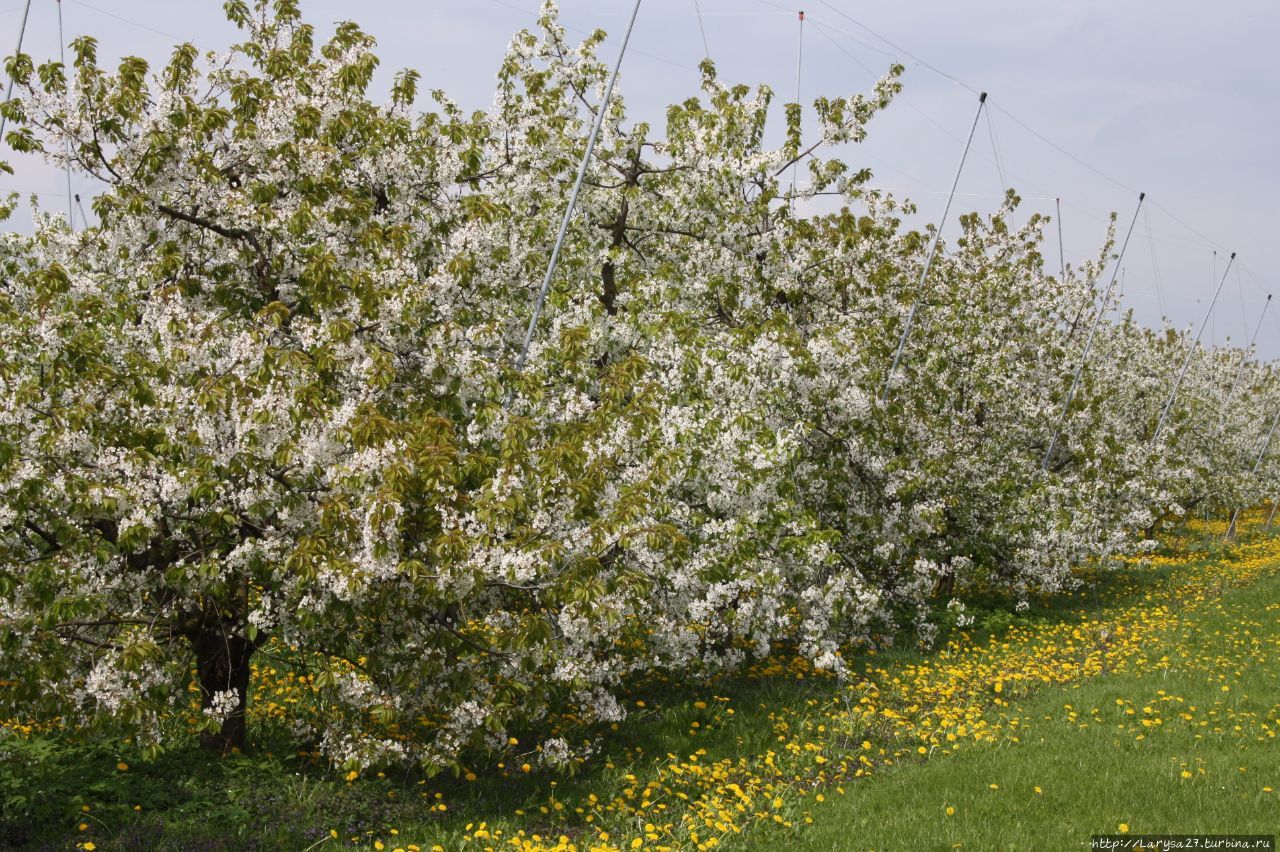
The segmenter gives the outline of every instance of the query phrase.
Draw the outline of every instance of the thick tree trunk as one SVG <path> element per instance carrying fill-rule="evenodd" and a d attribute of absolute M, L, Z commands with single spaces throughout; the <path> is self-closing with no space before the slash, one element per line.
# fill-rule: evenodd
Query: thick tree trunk
<path fill-rule="evenodd" d="M 243 752 L 246 748 L 246 732 L 245 711 L 250 674 L 249 660 L 254 650 L 254 644 L 243 638 L 229 637 L 215 631 L 201 631 L 191 640 L 196 656 L 198 677 L 201 691 L 202 709 L 212 707 L 216 693 L 234 690 L 237 697 L 235 706 L 223 722 L 219 732 L 201 732 L 201 745 L 205 750 L 225 755 L 235 751 Z"/>

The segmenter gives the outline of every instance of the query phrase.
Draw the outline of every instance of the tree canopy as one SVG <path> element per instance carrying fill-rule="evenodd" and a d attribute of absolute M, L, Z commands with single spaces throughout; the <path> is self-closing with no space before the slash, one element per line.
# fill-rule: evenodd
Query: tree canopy
<path fill-rule="evenodd" d="M 250 658 L 267 653 L 309 672 L 326 709 L 297 719 L 297 733 L 342 765 L 413 762 L 438 770 L 557 709 L 589 723 L 625 717 L 614 691 L 626 678 L 656 670 L 698 675 L 733 667 L 792 643 L 823 667 L 841 671 L 843 648 L 882 641 L 907 626 L 928 642 L 937 605 L 984 583 L 1025 595 L 1071 588 L 1074 567 L 1141 554 L 1156 523 L 1195 507 L 1248 505 L 1268 497 L 1277 469 L 1250 472 L 1280 394 L 1275 371 L 1233 347 L 1200 351 L 1160 436 L 1153 429 L 1191 339 L 1141 327 L 1099 298 L 1113 245 L 1064 277 L 1047 274 L 1040 253 L 1042 216 L 1020 219 L 1016 194 L 990 215 L 967 214 L 917 290 L 930 235 L 902 225 L 910 206 L 828 152 L 864 137 L 869 120 L 892 102 L 902 68 L 891 67 L 872 92 L 816 100 L 817 131 L 802 134 L 799 105 L 786 104 L 782 145 L 766 144 L 772 92 L 722 82 L 707 61 L 700 94 L 670 106 L 664 131 L 626 120 L 625 100 L 613 99 L 528 364 L 517 372 L 515 359 L 608 68 L 595 57 L 602 33 L 572 45 L 548 2 L 538 32 L 517 33 L 499 72 L 493 107 L 468 115 L 439 90 L 420 108 L 418 73 L 399 72 L 388 99 L 371 97 L 374 39 L 346 22 L 322 45 L 292 0 L 225 5 L 245 40 L 225 54 L 180 45 L 162 70 L 130 57 L 113 72 L 99 66 L 92 37 L 75 41 L 73 67 L 13 57 L 8 144 L 100 179 L 95 225 L 73 233 L 59 217 L 40 214 L 34 234 L 4 233 L 0 248 L 0 674 L 0 709 L 57 713 L 159 745 L 198 684 L 208 748 L 242 747 Z M 880 395 L 906 314 L 919 301 L 920 323 L 886 395 Z M 1105 313 L 1077 394 L 1063 411 L 1095 311 Z M 790 200 L 782 175 L 799 161 L 811 180 Z M 564 762 L 580 744 L 555 741 L 543 756 Z"/>

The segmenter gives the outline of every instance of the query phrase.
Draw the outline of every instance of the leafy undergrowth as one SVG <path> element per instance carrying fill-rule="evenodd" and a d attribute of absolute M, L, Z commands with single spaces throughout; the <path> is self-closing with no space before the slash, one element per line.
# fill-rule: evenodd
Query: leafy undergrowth
<path fill-rule="evenodd" d="M 0 831 L 10 842 L 34 848 L 137 849 L 473 848 L 580 849 L 772 848 L 782 842 L 812 848 L 900 848 L 913 836 L 921 846 L 1025 847 L 1023 831 L 1114 831 L 1121 822 L 1145 832 L 1163 810 L 1112 794 L 1113 811 L 1097 810 L 1084 789 L 1140 789 L 1151 778 L 1175 769 L 1188 795 L 1214 796 L 1233 748 L 1277 733 L 1277 681 L 1267 665 L 1276 642 L 1275 611 L 1230 609 L 1280 594 L 1280 541 L 1257 534 L 1229 547 L 1220 543 L 1220 526 L 1194 525 L 1157 556 L 1118 572 L 1081 574 L 1084 584 L 1075 595 L 1036 601 L 1019 614 L 977 597 L 969 609 L 977 621 L 933 652 L 899 649 L 851 657 L 856 677 L 842 684 L 795 658 L 774 658 L 737 677 L 697 686 L 653 681 L 629 698 L 631 717 L 573 777 L 549 775 L 514 743 L 511 759 L 445 780 L 402 774 L 359 777 L 325 770 L 267 723 L 307 696 L 297 674 L 264 666 L 256 684 L 261 735 L 254 754 L 211 763 L 193 749 L 176 749 L 151 762 L 112 745 L 82 746 L 49 732 L 8 739 L 0 769 Z M 1274 763 L 1240 760 L 1221 815 L 1224 822 L 1275 806 L 1257 780 L 1277 781 Z M 1232 634 L 1226 626 L 1251 617 L 1252 633 Z M 1223 690 L 1210 702 L 1197 678 Z"/>

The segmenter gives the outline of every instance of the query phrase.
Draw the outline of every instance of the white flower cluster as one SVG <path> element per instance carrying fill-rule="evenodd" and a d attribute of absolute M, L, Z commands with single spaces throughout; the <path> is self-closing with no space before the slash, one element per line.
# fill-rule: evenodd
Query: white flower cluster
<path fill-rule="evenodd" d="M 215 691 L 210 698 L 208 705 L 203 708 L 202 713 L 220 724 L 235 712 L 240 705 L 241 697 L 238 690 L 234 689 Z"/>

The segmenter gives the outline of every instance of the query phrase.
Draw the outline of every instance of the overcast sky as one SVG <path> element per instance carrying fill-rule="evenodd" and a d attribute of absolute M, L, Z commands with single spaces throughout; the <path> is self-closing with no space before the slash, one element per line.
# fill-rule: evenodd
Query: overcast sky
<path fill-rule="evenodd" d="M 988 116 L 980 122 L 945 236 L 954 235 L 956 212 L 993 209 L 1006 183 L 1024 196 L 1024 211 L 1051 213 L 1059 196 L 1067 263 L 1096 254 L 1110 210 L 1127 226 L 1141 189 L 1150 200 L 1124 260 L 1124 302 L 1148 325 L 1167 315 L 1177 326 L 1199 325 L 1230 251 L 1239 252 L 1204 339 L 1242 341 L 1252 334 L 1267 293 L 1280 285 L 1277 146 L 1280 127 L 1276 82 L 1280 77 L 1280 4 L 1272 0 L 1223 0 L 1210 4 L 1185 0 L 1009 0 L 860 2 L 838 0 L 644 0 L 619 84 L 632 116 L 661 129 L 665 105 L 696 94 L 704 40 L 726 81 L 771 84 L 782 101 L 795 99 L 800 8 L 806 10 L 800 99 L 861 92 L 894 60 L 907 65 L 904 93 L 873 125 L 867 142 L 845 153 L 851 165 L 871 167 L 876 183 L 916 200 L 925 220 L 939 217 L 978 99 L 966 86 L 990 92 Z M 301 0 L 305 17 L 327 30 L 335 20 L 353 19 L 379 40 L 379 96 L 395 70 L 409 65 L 423 72 L 423 88 L 442 88 L 467 108 L 488 106 L 499 61 L 513 32 L 534 24 L 538 0 L 364 0 Z M 237 38 L 216 0 L 62 0 L 65 40 L 87 33 L 98 37 L 102 61 L 131 53 L 161 64 L 177 41 L 192 40 L 202 49 L 225 48 Z M 598 26 L 612 33 L 603 55 L 612 62 L 632 0 L 561 0 L 562 22 L 578 36 Z M 0 189 L 40 194 L 50 209 L 65 206 L 65 178 L 24 157 L 15 176 L 0 175 Z M 24 49 L 38 60 L 58 55 L 57 0 L 33 0 Z M 12 54 L 22 11 L 22 0 L 0 0 L 0 53 Z M 1279 304 L 1268 313 L 1258 342 L 1262 358 L 1280 358 Z M 1057 233 L 1051 227 L 1045 249 L 1051 270 L 1058 262 Z M 10 227 L 30 228 L 25 210 Z M 90 194 L 92 185 L 76 181 L 75 191 Z"/>

